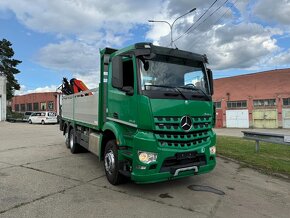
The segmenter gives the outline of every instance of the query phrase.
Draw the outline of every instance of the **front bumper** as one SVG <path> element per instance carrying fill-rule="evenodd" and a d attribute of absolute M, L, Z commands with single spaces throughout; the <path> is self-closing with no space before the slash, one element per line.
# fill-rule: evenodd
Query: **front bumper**
<path fill-rule="evenodd" d="M 214 161 L 211 163 L 203 166 L 199 166 L 198 168 L 198 172 L 197 173 L 192 170 L 185 171 L 181 172 L 176 176 L 175 176 L 169 172 L 154 173 L 144 174 L 134 172 L 131 174 L 131 178 L 134 182 L 142 184 L 150 183 L 163 182 L 161 181 L 173 180 L 182 178 L 190 176 L 197 175 L 209 172 L 215 168 L 216 162 Z"/>
<path fill-rule="evenodd" d="M 151 183 L 177 179 L 189 176 L 202 174 L 209 172 L 215 168 L 216 162 L 216 156 L 210 154 L 209 148 L 215 145 L 216 137 L 215 133 L 211 131 L 210 132 L 209 140 L 194 147 L 189 149 L 183 150 L 176 148 L 163 148 L 159 146 L 154 134 L 150 132 L 146 132 L 138 131 L 133 140 L 132 153 L 132 164 L 131 179 L 137 183 Z M 144 151 L 156 153 L 158 154 L 157 160 L 149 164 L 145 164 L 139 161 L 138 155 L 138 151 Z M 189 154 L 193 156 L 182 158 L 176 158 L 182 154 Z"/>

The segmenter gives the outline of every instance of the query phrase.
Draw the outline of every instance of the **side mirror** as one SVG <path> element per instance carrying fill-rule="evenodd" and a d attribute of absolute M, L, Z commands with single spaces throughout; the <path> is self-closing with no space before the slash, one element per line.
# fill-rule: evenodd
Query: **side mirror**
<path fill-rule="evenodd" d="M 122 88 L 122 92 L 123 90 L 126 94 L 127 95 L 132 96 L 134 94 L 134 90 L 133 87 L 129 86 L 125 86 Z"/>
<path fill-rule="evenodd" d="M 213 95 L 214 93 L 213 77 L 212 70 L 208 68 L 207 67 L 207 71 L 205 72 L 207 72 L 207 76 L 209 80 L 209 82 L 210 88 L 209 86 L 210 90 L 210 94 Z"/>
<path fill-rule="evenodd" d="M 115 89 L 116 88 L 122 89 L 123 87 L 123 66 L 122 57 L 120 56 L 115 56 L 112 61 L 112 85 Z"/>

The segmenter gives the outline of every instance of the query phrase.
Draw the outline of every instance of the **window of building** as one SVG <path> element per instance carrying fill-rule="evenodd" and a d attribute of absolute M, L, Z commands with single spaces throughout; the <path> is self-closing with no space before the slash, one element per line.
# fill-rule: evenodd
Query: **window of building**
<path fill-rule="evenodd" d="M 222 108 L 221 107 L 221 102 L 214 102 L 215 107 L 218 109 Z"/>
<path fill-rule="evenodd" d="M 53 101 L 49 101 L 48 104 L 48 110 L 54 110 L 54 102 Z"/>
<path fill-rule="evenodd" d="M 25 104 L 21 104 L 20 107 L 21 112 L 24 112 L 25 110 Z"/>
<path fill-rule="evenodd" d="M 18 112 L 19 112 L 19 104 L 15 104 L 15 111 Z"/>
<path fill-rule="evenodd" d="M 27 103 L 26 108 L 27 111 L 32 111 L 32 103 Z"/>
<path fill-rule="evenodd" d="M 290 106 L 290 98 L 283 98 L 283 106 Z"/>
<path fill-rule="evenodd" d="M 253 101 L 254 107 L 267 107 L 276 106 L 276 100 L 274 99 L 258 99 L 260 100 L 255 100 Z"/>
<path fill-rule="evenodd" d="M 33 103 L 33 109 L 34 111 L 38 111 L 39 109 L 39 104 L 40 103 L 37 102 Z"/>
<path fill-rule="evenodd" d="M 40 105 L 41 110 L 44 110 L 42 111 L 46 110 L 46 102 L 41 102 Z"/>
<path fill-rule="evenodd" d="M 230 108 L 247 108 L 247 101 L 243 100 L 244 101 L 228 101 L 227 103 L 227 107 Z"/>

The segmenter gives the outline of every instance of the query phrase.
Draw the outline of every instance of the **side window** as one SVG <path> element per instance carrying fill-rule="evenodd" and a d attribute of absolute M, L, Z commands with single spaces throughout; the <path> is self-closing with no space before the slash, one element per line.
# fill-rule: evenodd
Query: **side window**
<path fill-rule="evenodd" d="M 123 62 L 123 84 L 124 88 L 126 86 L 134 87 L 134 73 L 133 60 L 131 59 L 129 60 L 127 60 Z"/>

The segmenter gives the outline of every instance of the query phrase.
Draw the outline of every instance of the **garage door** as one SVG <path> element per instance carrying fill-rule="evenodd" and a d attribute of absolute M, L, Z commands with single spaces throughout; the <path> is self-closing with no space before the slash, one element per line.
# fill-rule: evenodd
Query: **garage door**
<path fill-rule="evenodd" d="M 282 110 L 283 118 L 283 128 L 290 128 L 290 109 L 284 109 Z"/>
<path fill-rule="evenodd" d="M 231 128 L 249 128 L 249 119 L 248 110 L 227 110 L 226 113 L 226 127 Z"/>
<path fill-rule="evenodd" d="M 223 113 L 222 109 L 216 109 L 216 123 L 215 127 L 218 128 L 222 128 L 223 126 Z"/>
<path fill-rule="evenodd" d="M 253 110 L 253 127 L 256 128 L 278 128 L 277 115 L 277 110 L 273 109 L 256 109 L 258 110 Z"/>

